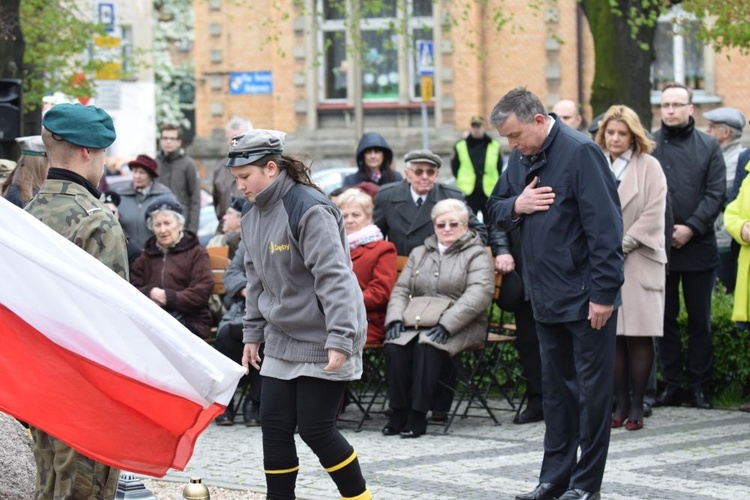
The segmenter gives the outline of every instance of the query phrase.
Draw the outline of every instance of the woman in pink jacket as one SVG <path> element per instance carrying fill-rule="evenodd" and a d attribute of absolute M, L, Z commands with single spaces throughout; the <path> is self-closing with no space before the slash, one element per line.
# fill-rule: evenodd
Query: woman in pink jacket
<path fill-rule="evenodd" d="M 612 418 L 612 428 L 625 426 L 627 430 L 637 430 L 643 428 L 643 397 L 653 362 L 653 337 L 661 337 L 663 333 L 666 253 L 665 248 L 665 216 L 667 189 L 666 179 L 658 160 L 649 155 L 655 144 L 648 137 L 636 113 L 625 105 L 613 105 L 604 115 L 595 139 L 605 152 L 618 185 L 624 227 L 623 250 L 625 256 L 624 273 L 625 279 L 621 290 L 622 302 L 618 315 L 615 367 L 615 408 Z"/>

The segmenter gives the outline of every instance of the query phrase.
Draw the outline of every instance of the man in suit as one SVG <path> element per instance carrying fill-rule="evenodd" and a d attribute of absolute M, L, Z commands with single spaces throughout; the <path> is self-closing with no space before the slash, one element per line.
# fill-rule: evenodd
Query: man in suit
<path fill-rule="evenodd" d="M 543 461 L 538 485 L 533 491 L 515 496 L 517 500 L 598 500 L 609 446 L 616 329 L 616 315 L 612 315 L 620 303 L 619 292 L 623 279 L 623 224 L 615 182 L 601 149 L 587 136 L 561 124 L 556 114 L 549 115 L 538 97 L 524 88 L 516 88 L 507 93 L 497 104 L 490 115 L 490 122 L 512 147 L 507 169 L 487 202 L 491 224 L 502 230 L 520 229 L 524 281 L 531 303 L 540 345 L 543 387 L 543 409 L 546 426 Z"/>
<path fill-rule="evenodd" d="M 435 204 L 444 199 L 453 198 L 465 201 L 464 193 L 457 188 L 436 182 L 439 168 L 443 165 L 441 157 L 429 150 L 414 150 L 405 155 L 404 160 L 406 164 L 406 180 L 382 186 L 376 196 L 373 219 L 375 224 L 380 228 L 384 236 L 395 245 L 399 256 L 408 256 L 414 248 L 423 244 L 425 239 L 434 233 L 430 213 Z M 487 243 L 487 233 L 484 226 L 470 210 L 469 227 L 477 232 L 484 242 Z"/>

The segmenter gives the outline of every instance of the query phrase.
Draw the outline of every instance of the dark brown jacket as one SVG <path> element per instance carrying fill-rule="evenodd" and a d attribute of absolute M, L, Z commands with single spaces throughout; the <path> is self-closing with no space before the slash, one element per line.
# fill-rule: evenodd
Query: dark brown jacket
<path fill-rule="evenodd" d="M 148 297 L 153 287 L 163 288 L 166 292 L 167 302 L 164 309 L 181 321 L 191 331 L 204 339 L 210 335 L 211 315 L 207 305 L 213 289 L 213 277 L 209 257 L 205 249 L 201 247 L 195 233 L 185 229 L 182 239 L 174 246 L 164 251 L 156 245 L 156 237 L 152 236 L 147 240 L 142 255 L 135 260 L 131 269 L 131 283 Z"/>

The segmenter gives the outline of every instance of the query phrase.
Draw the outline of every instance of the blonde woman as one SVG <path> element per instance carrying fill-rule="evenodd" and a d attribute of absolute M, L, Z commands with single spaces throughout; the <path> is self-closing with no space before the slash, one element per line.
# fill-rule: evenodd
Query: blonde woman
<path fill-rule="evenodd" d="M 649 154 L 654 148 L 654 143 L 648 138 L 637 114 L 627 106 L 616 105 L 609 108 L 602 119 L 595 140 L 603 149 L 617 182 L 624 228 L 623 251 L 625 256 L 624 271 L 625 280 L 621 290 L 622 304 L 618 311 L 615 369 L 615 410 L 612 417 L 612 428 L 625 426 L 627 430 L 637 430 L 643 428 L 643 398 L 653 361 L 653 337 L 662 337 L 665 299 L 665 268 L 667 260 L 665 248 L 665 216 L 667 189 L 666 179 L 658 161 Z"/>

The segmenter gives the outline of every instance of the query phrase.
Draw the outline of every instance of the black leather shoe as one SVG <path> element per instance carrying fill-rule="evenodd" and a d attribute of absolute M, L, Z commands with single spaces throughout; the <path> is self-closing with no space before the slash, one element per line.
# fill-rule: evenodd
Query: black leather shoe
<path fill-rule="evenodd" d="M 537 410 L 531 409 L 527 407 L 523 412 L 514 417 L 513 422 L 515 424 L 525 424 L 543 421 L 544 419 L 542 410 Z"/>
<path fill-rule="evenodd" d="M 671 387 L 667 387 L 657 398 L 654 404 L 655 407 L 674 406 L 681 406 L 683 401 L 681 390 L 678 388 Z"/>
<path fill-rule="evenodd" d="M 444 411 L 437 410 L 433 410 L 430 419 L 435 422 L 443 422 L 447 420 L 448 416 L 448 412 Z"/>
<path fill-rule="evenodd" d="M 651 416 L 653 411 L 652 409 L 652 405 L 648 402 L 644 402 L 643 405 L 643 416 L 647 418 Z"/>
<path fill-rule="evenodd" d="M 516 495 L 515 500 L 554 500 L 560 495 L 567 491 L 567 487 L 558 485 L 551 483 L 540 483 L 533 491 L 526 493 Z"/>
<path fill-rule="evenodd" d="M 384 436 L 398 435 L 401 432 L 389 425 L 387 425 L 383 427 L 381 431 Z"/>
<path fill-rule="evenodd" d="M 229 426 L 234 425 L 235 412 L 233 407 L 230 402 L 230 404 L 222 414 L 217 417 L 214 421 L 216 425 L 223 426 Z"/>
<path fill-rule="evenodd" d="M 692 406 L 701 409 L 712 409 L 713 405 L 703 391 L 699 389 L 693 391 L 693 397 L 691 402 Z"/>
<path fill-rule="evenodd" d="M 410 439 L 417 438 L 424 434 L 423 430 L 421 433 L 419 430 L 404 429 L 404 430 L 400 432 L 400 437 L 406 439 Z"/>
<path fill-rule="evenodd" d="M 600 500 L 601 496 L 599 492 L 589 492 L 582 490 L 574 488 L 569 488 L 562 496 L 558 497 L 558 500 Z"/>
<path fill-rule="evenodd" d="M 256 427 L 261 425 L 261 421 L 259 415 L 259 411 L 258 404 L 248 399 L 244 406 L 243 413 L 243 418 L 245 426 L 252 427 Z"/>

